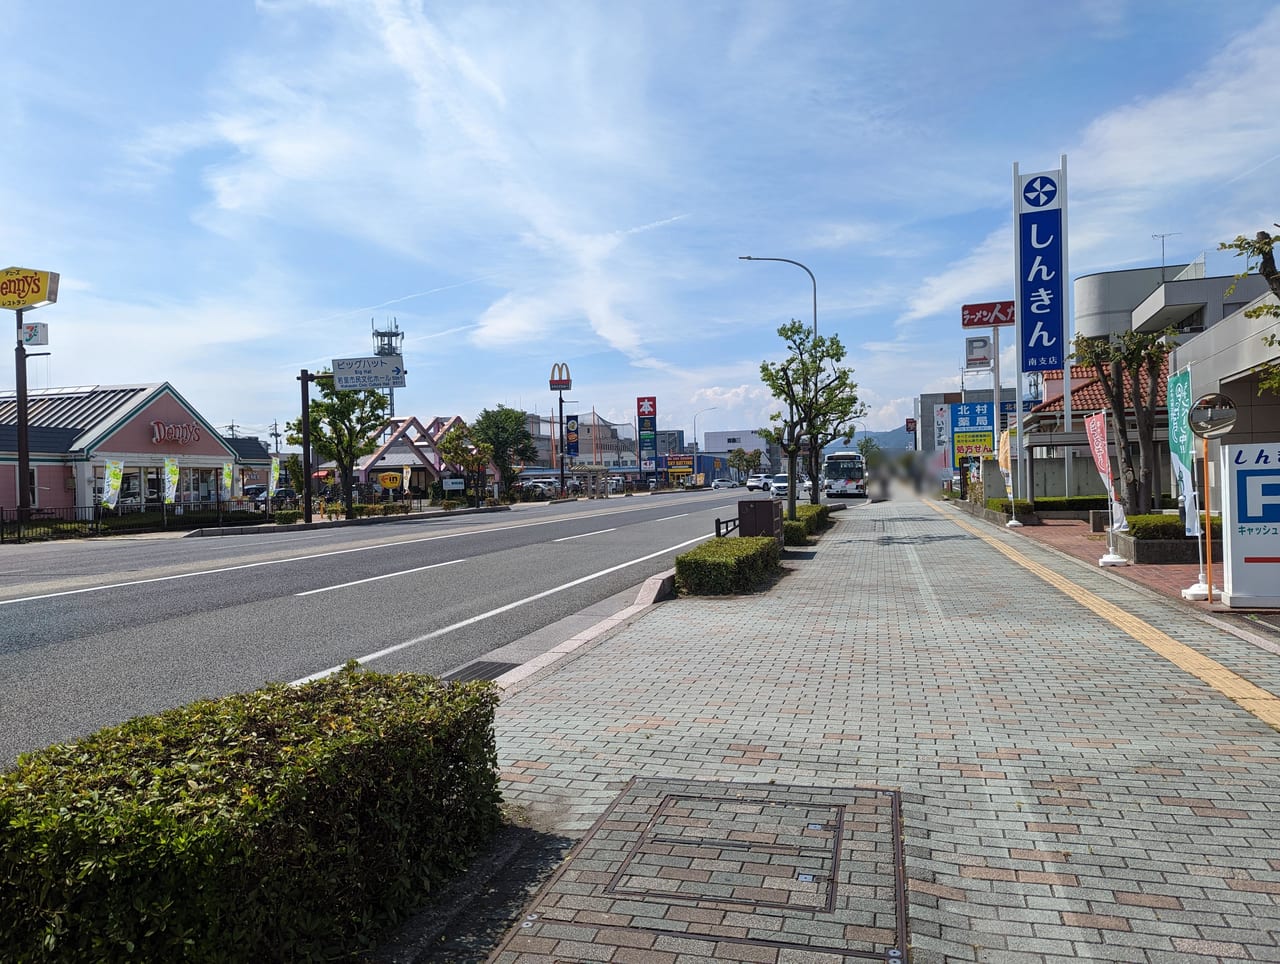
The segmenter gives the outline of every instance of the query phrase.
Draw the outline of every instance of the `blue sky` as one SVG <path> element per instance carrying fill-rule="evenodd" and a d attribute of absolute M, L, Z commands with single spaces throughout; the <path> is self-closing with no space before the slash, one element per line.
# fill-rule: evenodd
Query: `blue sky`
<path fill-rule="evenodd" d="M 426 0 L 227 0 L 209 3 L 0 0 L 8 41 L 0 70 L 5 96 L 5 148 L 0 154 L 0 260 L 62 274 L 59 303 L 27 316 L 50 324 L 50 356 L 29 361 L 31 387 L 169 381 L 215 425 L 262 433 L 299 415 L 298 370 L 372 352 L 371 322 L 404 330 L 408 387 L 396 392 L 397 415 L 473 415 L 500 404 L 549 413 L 551 363 L 569 363 L 575 409 L 630 423 L 638 396 L 658 396 L 659 427 L 701 431 L 758 428 L 777 407 L 759 381 L 760 361 L 784 357 L 777 326 L 813 315 L 810 277 L 790 264 L 740 262 L 739 254 L 799 260 L 817 276 L 819 331 L 840 335 L 873 431 L 900 427 L 919 393 L 958 389 L 964 350 L 960 305 L 1013 297 L 1012 170 L 1052 170 L 1067 153 L 1071 276 L 1160 263 L 1160 232 L 1171 265 L 1206 253 L 1210 274 L 1231 274 L 1241 264 L 1216 244 L 1279 221 L 1280 131 L 1273 107 L 1280 5 L 1100 0 L 1049 5 L 1002 2 L 844 2 L 430 2 Z M 13 390 L 13 367 L 0 365 L 0 390 Z M 1006 350 L 1004 384 L 1013 384 L 1013 355 Z M 990 376 L 967 376 L 968 387 L 990 387 Z"/>

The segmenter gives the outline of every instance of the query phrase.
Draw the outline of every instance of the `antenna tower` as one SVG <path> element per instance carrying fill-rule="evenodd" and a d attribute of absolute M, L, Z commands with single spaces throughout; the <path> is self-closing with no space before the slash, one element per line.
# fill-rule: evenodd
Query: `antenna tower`
<path fill-rule="evenodd" d="M 393 356 L 402 355 L 403 333 L 399 328 L 397 320 L 393 317 L 388 325 L 379 330 L 372 318 L 371 325 L 374 341 L 375 356 Z M 389 417 L 395 417 L 394 386 L 388 389 L 388 411 Z"/>

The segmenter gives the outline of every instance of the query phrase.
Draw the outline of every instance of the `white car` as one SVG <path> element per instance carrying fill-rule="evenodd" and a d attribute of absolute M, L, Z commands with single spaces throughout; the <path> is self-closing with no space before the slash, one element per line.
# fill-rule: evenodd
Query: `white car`
<path fill-rule="evenodd" d="M 770 482 L 770 490 L 772 495 L 776 498 L 787 498 L 789 489 L 789 482 L 787 473 L 782 473 L 774 476 Z"/>
<path fill-rule="evenodd" d="M 770 487 L 769 477 L 763 474 L 753 474 L 748 477 L 746 481 L 746 488 L 750 491 L 760 490 L 764 491 L 768 491 Z"/>
<path fill-rule="evenodd" d="M 711 488 L 714 490 L 732 488 L 738 484 L 730 479 L 715 479 L 712 484 Z"/>

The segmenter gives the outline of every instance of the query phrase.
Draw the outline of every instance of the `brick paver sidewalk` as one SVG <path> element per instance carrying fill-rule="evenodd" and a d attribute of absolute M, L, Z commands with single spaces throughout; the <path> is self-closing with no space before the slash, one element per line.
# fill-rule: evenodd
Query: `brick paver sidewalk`
<path fill-rule="evenodd" d="M 892 820 L 884 820 L 885 792 L 900 806 L 906 932 L 914 961 L 1141 961 L 1280 960 L 1280 735 L 1239 703 L 1241 688 L 1280 694 L 1279 658 L 1205 620 L 1196 610 L 1064 557 L 1031 539 L 921 501 L 897 500 L 839 512 L 837 525 L 809 551 L 789 554 L 788 574 L 766 593 L 730 599 L 682 598 L 667 603 L 505 693 L 497 725 L 505 794 L 559 832 L 583 839 L 581 850 L 541 892 L 493 958 L 500 961 L 897 960 Z M 1211 686 L 1159 655 L 1145 635 L 1157 635 L 1212 659 Z M 1070 596 L 1033 569 L 1071 582 Z"/>

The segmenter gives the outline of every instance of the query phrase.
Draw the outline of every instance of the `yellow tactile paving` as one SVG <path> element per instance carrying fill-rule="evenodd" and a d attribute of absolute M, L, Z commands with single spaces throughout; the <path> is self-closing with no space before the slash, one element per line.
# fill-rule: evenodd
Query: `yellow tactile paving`
<path fill-rule="evenodd" d="M 1063 593 L 1111 623 L 1154 652 L 1205 683 L 1240 706 L 1248 712 L 1274 728 L 1280 729 L 1280 698 L 1252 683 L 1206 655 L 1176 640 L 1142 620 L 1074 583 L 988 535 L 976 527 L 960 519 L 952 518 L 954 523 L 982 540 Z M 942 515 L 943 510 L 932 503 L 926 503 Z"/>

